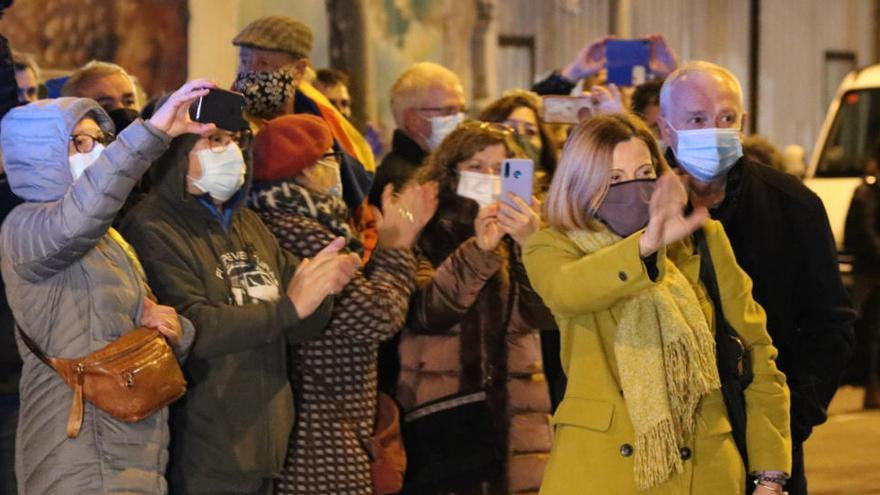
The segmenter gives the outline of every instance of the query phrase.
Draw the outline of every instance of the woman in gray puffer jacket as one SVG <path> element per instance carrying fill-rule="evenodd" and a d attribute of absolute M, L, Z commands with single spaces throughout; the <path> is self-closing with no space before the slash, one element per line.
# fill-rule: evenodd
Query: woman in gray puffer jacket
<path fill-rule="evenodd" d="M 139 325 L 158 329 L 169 341 L 181 358 L 195 337 L 192 325 L 168 307 L 144 301 L 149 293 L 140 267 L 123 238 L 109 226 L 134 185 L 153 160 L 166 149 L 171 137 L 203 128 L 186 117 L 190 101 L 207 93 L 208 81 L 192 81 L 177 91 L 149 122 L 136 121 L 103 150 L 104 137 L 113 131 L 112 121 L 94 100 L 71 98 L 45 100 L 12 110 L 3 120 L 0 135 L 7 176 L 13 192 L 26 201 L 9 213 L 0 232 L 0 256 L 9 304 L 20 327 L 48 356 L 79 358 L 101 348 Z M 16 473 L 19 494 L 123 493 L 162 494 L 167 491 L 164 475 L 169 437 L 167 408 L 137 423 L 120 422 L 86 401 L 81 430 L 76 438 L 67 438 L 66 428 L 73 392 L 56 373 L 26 348 L 17 334 L 19 351 L 24 361 L 20 385 L 21 405 L 16 444 Z"/>

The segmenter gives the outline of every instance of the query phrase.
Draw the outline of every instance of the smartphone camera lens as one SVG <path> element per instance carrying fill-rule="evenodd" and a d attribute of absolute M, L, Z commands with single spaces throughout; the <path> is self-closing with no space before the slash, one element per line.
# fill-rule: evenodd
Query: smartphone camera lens
<path fill-rule="evenodd" d="M 515 171 L 514 173 L 514 177 L 515 179 L 519 179 L 520 178 L 522 174 L 521 171 Z"/>

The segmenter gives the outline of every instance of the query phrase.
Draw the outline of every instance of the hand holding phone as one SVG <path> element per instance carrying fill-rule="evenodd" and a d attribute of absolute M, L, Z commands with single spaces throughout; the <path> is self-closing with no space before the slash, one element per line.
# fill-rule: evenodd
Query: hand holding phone
<path fill-rule="evenodd" d="M 511 236 L 519 245 L 523 245 L 531 234 L 540 229 L 540 206 L 532 196 L 533 192 L 534 163 L 528 159 L 508 159 L 503 162 L 501 179 L 502 187 L 501 202 L 497 217 L 497 222 L 501 231 Z"/>

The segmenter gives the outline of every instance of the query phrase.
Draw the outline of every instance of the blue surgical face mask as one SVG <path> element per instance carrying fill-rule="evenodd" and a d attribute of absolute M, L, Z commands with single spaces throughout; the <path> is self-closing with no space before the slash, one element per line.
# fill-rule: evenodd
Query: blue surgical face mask
<path fill-rule="evenodd" d="M 712 128 L 688 130 L 675 130 L 670 124 L 670 128 L 677 134 L 677 144 L 674 151 L 676 159 L 689 175 L 702 182 L 712 182 L 724 176 L 743 155 L 739 129 L 733 128 Z"/>
<path fill-rule="evenodd" d="M 455 114 L 447 116 L 431 117 L 429 120 L 431 124 L 431 135 L 427 137 L 426 141 L 431 151 L 436 150 L 442 142 L 464 119 L 464 114 L 460 112 Z"/>
<path fill-rule="evenodd" d="M 230 199 L 244 184 L 246 167 L 241 150 L 235 143 L 229 143 L 223 151 L 218 153 L 210 149 L 203 149 L 196 152 L 202 171 L 201 177 L 197 178 L 190 177 L 193 186 L 219 201 L 224 202 Z"/>

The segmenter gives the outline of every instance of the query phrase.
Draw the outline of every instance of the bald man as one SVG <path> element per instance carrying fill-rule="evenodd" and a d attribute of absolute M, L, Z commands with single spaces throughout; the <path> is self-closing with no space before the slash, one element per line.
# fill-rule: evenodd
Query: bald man
<path fill-rule="evenodd" d="M 768 330 L 778 351 L 777 365 L 786 375 L 791 392 L 792 470 L 786 489 L 792 495 L 807 494 L 802 445 L 814 427 L 826 421 L 826 409 L 836 390 L 852 350 L 854 312 L 841 281 L 835 244 L 823 204 L 816 195 L 791 176 L 744 158 L 741 144 L 742 132 L 747 121 L 740 84 L 735 76 L 723 67 L 705 62 L 691 62 L 674 71 L 665 81 L 660 94 L 660 132 L 668 145 L 667 158 L 670 164 L 689 175 L 689 194 L 692 205 L 709 207 L 712 217 L 723 222 L 738 262 L 754 281 L 753 295 L 766 311 Z"/>

